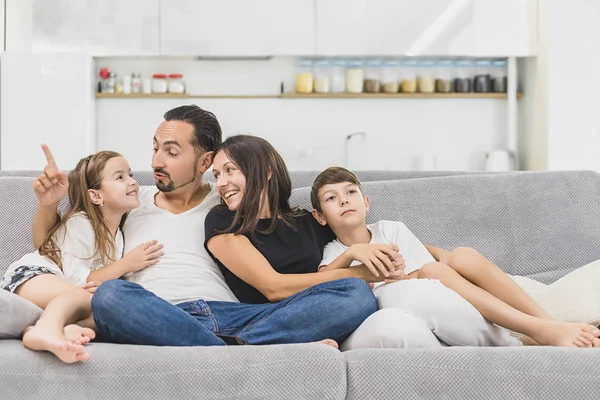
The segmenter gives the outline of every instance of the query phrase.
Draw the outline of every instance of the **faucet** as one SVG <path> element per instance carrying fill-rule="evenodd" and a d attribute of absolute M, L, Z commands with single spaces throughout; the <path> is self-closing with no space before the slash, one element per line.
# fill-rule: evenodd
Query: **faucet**
<path fill-rule="evenodd" d="M 349 144 L 351 139 L 356 136 L 360 136 L 363 138 L 363 142 L 365 140 L 367 135 L 366 132 L 360 131 L 352 133 L 351 133 L 346 136 L 345 141 L 345 146 L 344 163 L 344 167 L 349 168 L 348 161 L 349 163 L 348 157 L 349 159 Z"/>

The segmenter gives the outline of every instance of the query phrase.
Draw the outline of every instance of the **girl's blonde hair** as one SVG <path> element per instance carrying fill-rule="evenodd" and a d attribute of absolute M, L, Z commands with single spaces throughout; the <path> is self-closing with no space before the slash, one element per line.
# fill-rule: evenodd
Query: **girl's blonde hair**
<path fill-rule="evenodd" d="M 76 214 L 81 212 L 85 213 L 91 224 L 95 241 L 95 248 L 93 257 L 99 256 L 102 264 L 107 265 L 115 261 L 116 246 L 114 237 L 111 233 L 107 223 L 103 216 L 100 206 L 92 203 L 88 191 L 89 189 L 100 190 L 103 172 L 109 159 L 122 156 L 118 153 L 113 151 L 101 151 L 80 160 L 68 176 L 69 187 L 68 192 L 69 206 L 64 216 L 58 219 L 54 226 L 49 231 L 44 242 L 39 249 L 40 255 L 46 256 L 62 269 L 61 254 L 55 236 L 56 232 L 64 226 L 68 220 Z M 119 226 L 122 230 L 128 213 L 124 213 Z"/>

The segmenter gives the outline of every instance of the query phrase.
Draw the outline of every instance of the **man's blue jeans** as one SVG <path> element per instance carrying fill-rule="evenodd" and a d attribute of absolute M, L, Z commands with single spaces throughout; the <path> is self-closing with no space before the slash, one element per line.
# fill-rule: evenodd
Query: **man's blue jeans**
<path fill-rule="evenodd" d="M 102 284 L 92 298 L 93 316 L 101 338 L 114 343 L 163 346 L 209 346 L 226 344 L 217 335 L 237 336 L 252 344 L 273 344 L 310 342 L 330 338 L 342 343 L 369 315 L 376 311 L 377 303 L 368 284 L 358 279 L 348 278 L 316 285 L 277 303 L 255 304 L 199 300 L 173 305 L 144 289 L 140 285 L 122 280 L 111 280 Z"/>

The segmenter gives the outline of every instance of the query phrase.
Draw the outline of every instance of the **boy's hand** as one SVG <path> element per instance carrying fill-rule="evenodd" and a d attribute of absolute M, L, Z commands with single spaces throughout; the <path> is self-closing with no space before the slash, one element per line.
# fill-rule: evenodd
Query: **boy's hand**
<path fill-rule="evenodd" d="M 347 257 L 353 261 L 357 261 L 365 265 L 375 277 L 379 277 L 379 271 L 386 277 L 388 277 L 390 272 L 395 270 L 394 261 L 399 260 L 401 256 L 397 245 L 393 244 L 357 244 L 349 247 L 345 252 Z M 404 263 L 402 258 L 402 260 L 402 266 Z"/>

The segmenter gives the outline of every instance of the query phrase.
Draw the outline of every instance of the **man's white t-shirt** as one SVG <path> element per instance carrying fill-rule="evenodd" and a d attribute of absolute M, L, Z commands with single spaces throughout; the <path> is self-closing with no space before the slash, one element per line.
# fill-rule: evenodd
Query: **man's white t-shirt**
<path fill-rule="evenodd" d="M 141 243 L 155 240 L 164 245 L 164 255 L 158 263 L 140 271 L 126 275 L 125 279 L 138 284 L 162 298 L 174 304 L 201 299 L 207 301 L 238 301 L 227 285 L 219 269 L 204 247 L 205 231 L 204 224 L 206 216 L 213 206 L 220 203 L 214 184 L 210 183 L 211 190 L 205 199 L 197 206 L 180 214 L 174 214 L 157 206 L 153 200 L 159 189 L 150 186 L 140 187 L 139 196 L 140 206 L 130 212 L 124 227 L 125 243 L 125 254 Z"/>
<path fill-rule="evenodd" d="M 367 225 L 367 227 L 371 233 L 371 244 L 396 244 L 405 261 L 405 273 L 409 274 L 420 269 L 424 264 L 436 261 L 427 250 L 420 240 L 401 222 L 384 220 L 376 223 Z M 327 244 L 324 250 L 323 259 L 320 265 L 328 265 L 344 252 L 348 247 L 341 243 L 338 238 Z M 360 265 L 359 261 L 353 261 L 351 266 Z M 379 283 L 376 286 L 383 284 Z"/>
<path fill-rule="evenodd" d="M 5 275 L 5 277 L 21 266 L 40 266 L 48 269 L 78 286 L 85 284 L 91 271 L 104 267 L 99 256 L 95 254 L 95 235 L 86 213 L 79 213 L 72 216 L 54 235 L 55 242 L 60 249 L 62 266 L 62 271 L 54 262 L 42 255 L 37 251 L 27 254 L 9 266 Z M 115 261 L 123 256 L 123 234 L 119 229 L 115 238 Z"/>

